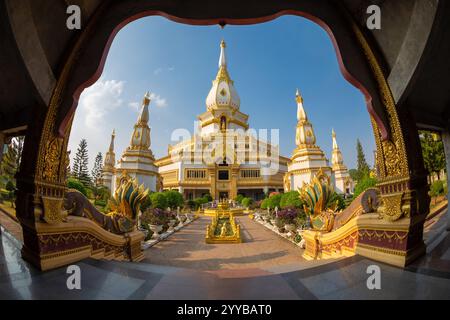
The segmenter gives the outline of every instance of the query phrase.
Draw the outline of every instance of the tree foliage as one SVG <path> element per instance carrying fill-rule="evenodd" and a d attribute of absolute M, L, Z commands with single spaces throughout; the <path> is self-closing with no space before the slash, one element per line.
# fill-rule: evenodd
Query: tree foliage
<path fill-rule="evenodd" d="M 178 207 L 182 207 L 184 203 L 183 195 L 178 191 L 176 190 L 169 190 L 162 193 L 165 195 L 167 202 L 167 206 L 171 208 L 171 209 L 175 209 Z"/>
<path fill-rule="evenodd" d="M 357 181 L 364 179 L 365 177 L 369 175 L 370 168 L 369 167 L 366 160 L 362 145 L 359 139 L 357 139 L 357 145 L 356 143 L 357 153 L 357 169 L 356 175 L 355 177 Z"/>
<path fill-rule="evenodd" d="M 75 156 L 74 161 L 72 172 L 72 176 L 80 181 L 85 187 L 90 186 L 91 182 L 88 171 L 88 154 L 87 143 L 86 139 L 81 139 Z"/>
<path fill-rule="evenodd" d="M 423 158 L 425 167 L 430 174 L 435 173 L 440 180 L 440 173 L 446 166 L 444 148 L 442 140 L 437 138 L 437 135 L 428 131 L 420 131 L 419 134 Z"/>
<path fill-rule="evenodd" d="M 88 192 L 86 187 L 80 181 L 75 178 L 68 178 L 67 180 L 67 184 L 68 188 L 75 189 L 81 192 L 81 193 L 87 197 L 88 196 Z"/>
<path fill-rule="evenodd" d="M 0 174 L 4 175 L 8 180 L 13 180 L 15 175 L 18 170 L 20 165 L 23 147 L 24 139 L 23 135 L 12 139 L 10 143 L 7 148 L 7 151 L 3 155 L 2 160 L 0 164 Z"/>
<path fill-rule="evenodd" d="M 246 208 L 249 208 L 252 204 L 253 203 L 253 199 L 248 197 L 243 197 L 241 201 L 242 206 Z"/>
<path fill-rule="evenodd" d="M 94 161 L 94 165 L 92 170 L 91 173 L 92 178 L 94 185 L 98 187 L 101 178 L 103 166 L 103 160 L 102 153 L 100 152 L 98 152 Z"/>
<path fill-rule="evenodd" d="M 273 194 L 268 198 L 267 207 L 271 209 L 275 209 L 276 207 L 280 208 L 280 204 L 282 196 L 282 194 L 278 193 L 274 193 L 276 194 Z"/>
<path fill-rule="evenodd" d="M 280 202 L 280 207 L 283 208 L 290 207 L 301 208 L 302 206 L 302 201 L 300 200 L 298 191 L 293 190 L 282 194 Z"/>
<path fill-rule="evenodd" d="M 153 208 L 166 209 L 168 206 L 167 198 L 166 197 L 163 193 L 164 192 L 155 192 L 150 195 L 151 203 L 151 207 Z"/>
<path fill-rule="evenodd" d="M 371 177 L 369 176 L 365 176 L 363 179 L 359 180 L 355 187 L 354 192 L 353 198 L 355 198 L 363 192 L 369 188 L 374 187 L 375 187 L 377 182 L 376 178 Z"/>

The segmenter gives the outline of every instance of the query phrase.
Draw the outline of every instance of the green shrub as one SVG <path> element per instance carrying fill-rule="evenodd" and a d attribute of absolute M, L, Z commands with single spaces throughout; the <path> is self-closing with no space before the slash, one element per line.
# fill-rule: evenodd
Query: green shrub
<path fill-rule="evenodd" d="M 268 198 L 268 205 L 267 203 L 268 208 L 273 209 L 276 207 L 280 208 L 280 203 L 282 195 L 282 194 L 277 193 L 272 195 Z"/>
<path fill-rule="evenodd" d="M 195 209 L 196 205 L 195 201 L 193 200 L 188 200 L 186 203 L 187 206 L 191 209 Z"/>
<path fill-rule="evenodd" d="M 208 201 L 206 202 L 211 202 L 213 200 L 212 196 L 208 193 L 204 195 L 203 198 L 204 198 Z"/>
<path fill-rule="evenodd" d="M 302 208 L 302 201 L 300 200 L 298 191 L 290 191 L 281 195 L 280 206 L 281 208 L 292 207 L 298 208 Z"/>
<path fill-rule="evenodd" d="M 150 195 L 151 203 L 151 207 L 153 208 L 166 209 L 168 206 L 168 204 L 166 196 L 161 192 L 155 192 Z"/>
<path fill-rule="evenodd" d="M 253 199 L 248 197 L 244 197 L 241 201 L 241 203 L 245 208 L 249 208 L 252 203 L 253 203 Z"/>
<path fill-rule="evenodd" d="M 88 192 L 86 187 L 78 180 L 74 178 L 68 178 L 67 183 L 68 188 L 75 189 L 77 190 L 87 197 L 88 196 Z"/>
<path fill-rule="evenodd" d="M 167 206 L 171 208 L 171 209 L 175 209 L 178 207 L 182 207 L 184 203 L 184 200 L 182 194 L 176 190 L 169 190 L 162 193 L 165 195 L 167 202 Z"/>
<path fill-rule="evenodd" d="M 242 199 L 243 201 L 244 197 L 242 194 L 238 194 L 235 199 L 234 199 L 237 203 L 242 204 Z"/>
<path fill-rule="evenodd" d="M 329 205 L 334 205 L 337 201 L 337 205 L 336 210 L 339 211 L 345 209 L 347 205 L 342 195 L 339 194 L 335 192 L 333 192 L 333 193 L 330 197 L 328 204 Z"/>
<path fill-rule="evenodd" d="M 430 196 L 436 197 L 444 194 L 445 190 L 443 181 L 439 180 L 437 180 L 430 185 Z"/>
<path fill-rule="evenodd" d="M 367 176 L 365 177 L 359 181 L 355 187 L 353 198 L 355 198 L 361 194 L 363 192 L 369 188 L 374 187 L 376 186 L 377 180 L 374 178 Z"/>
<path fill-rule="evenodd" d="M 260 207 L 261 209 L 266 210 L 268 208 L 269 198 L 265 198 L 265 199 L 261 201 Z"/>
<path fill-rule="evenodd" d="M 197 198 L 193 200 L 194 202 L 194 208 L 197 209 L 203 204 L 205 204 L 209 202 L 207 197 L 199 197 L 201 198 Z"/>

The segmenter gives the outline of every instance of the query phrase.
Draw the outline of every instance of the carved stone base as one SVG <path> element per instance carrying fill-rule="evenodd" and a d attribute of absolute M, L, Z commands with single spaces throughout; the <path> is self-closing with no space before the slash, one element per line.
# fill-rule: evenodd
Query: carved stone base
<path fill-rule="evenodd" d="M 354 254 L 359 254 L 370 259 L 400 267 L 404 267 L 420 256 L 425 253 L 425 246 L 422 239 L 423 220 L 418 217 L 412 218 L 405 218 L 392 222 L 381 219 L 377 213 L 371 213 L 357 216 L 335 231 L 325 233 L 317 231 L 304 231 L 303 236 L 306 243 L 306 247 L 304 257 L 308 259 L 322 259 L 341 256 L 348 256 Z"/>
<path fill-rule="evenodd" d="M 41 270 L 47 270 L 70 264 L 88 258 L 115 260 L 124 261 L 141 261 L 144 257 L 141 247 L 145 235 L 140 231 L 135 231 L 122 235 L 116 235 L 106 231 L 91 220 L 81 217 L 69 216 L 66 222 L 51 225 L 43 222 L 35 224 L 36 228 L 24 228 L 25 245 L 22 249 L 22 255 L 24 259 L 28 261 Z M 34 239 L 36 241 L 26 241 L 27 237 L 30 240 Z"/>

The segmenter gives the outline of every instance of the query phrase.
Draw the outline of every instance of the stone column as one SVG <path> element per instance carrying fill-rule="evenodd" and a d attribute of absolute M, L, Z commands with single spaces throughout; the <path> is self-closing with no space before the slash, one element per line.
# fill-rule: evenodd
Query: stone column
<path fill-rule="evenodd" d="M 447 199 L 450 199 L 450 187 L 449 189 L 450 183 L 450 130 L 449 130 L 442 132 L 442 134 L 441 135 L 444 147 L 446 161 L 447 181 L 447 187 L 448 191 L 447 195 Z M 447 230 L 450 230 L 450 206 L 448 206 L 447 213 Z"/>

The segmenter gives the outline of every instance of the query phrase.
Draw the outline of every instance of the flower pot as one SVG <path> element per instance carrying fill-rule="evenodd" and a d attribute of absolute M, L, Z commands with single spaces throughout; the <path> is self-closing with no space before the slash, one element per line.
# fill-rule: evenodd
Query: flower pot
<path fill-rule="evenodd" d="M 163 228 L 163 226 L 161 225 L 149 225 L 150 230 L 153 232 L 152 238 L 155 239 L 157 239 L 159 235 L 159 232 L 161 232 Z"/>
<path fill-rule="evenodd" d="M 168 224 L 169 228 L 168 229 L 169 231 L 173 231 L 173 228 L 176 222 L 176 220 L 174 219 L 170 219 L 172 220 L 169 220 Z"/>
<path fill-rule="evenodd" d="M 284 228 L 289 232 L 291 232 L 295 230 L 296 229 L 296 225 L 294 224 L 285 224 Z"/>

